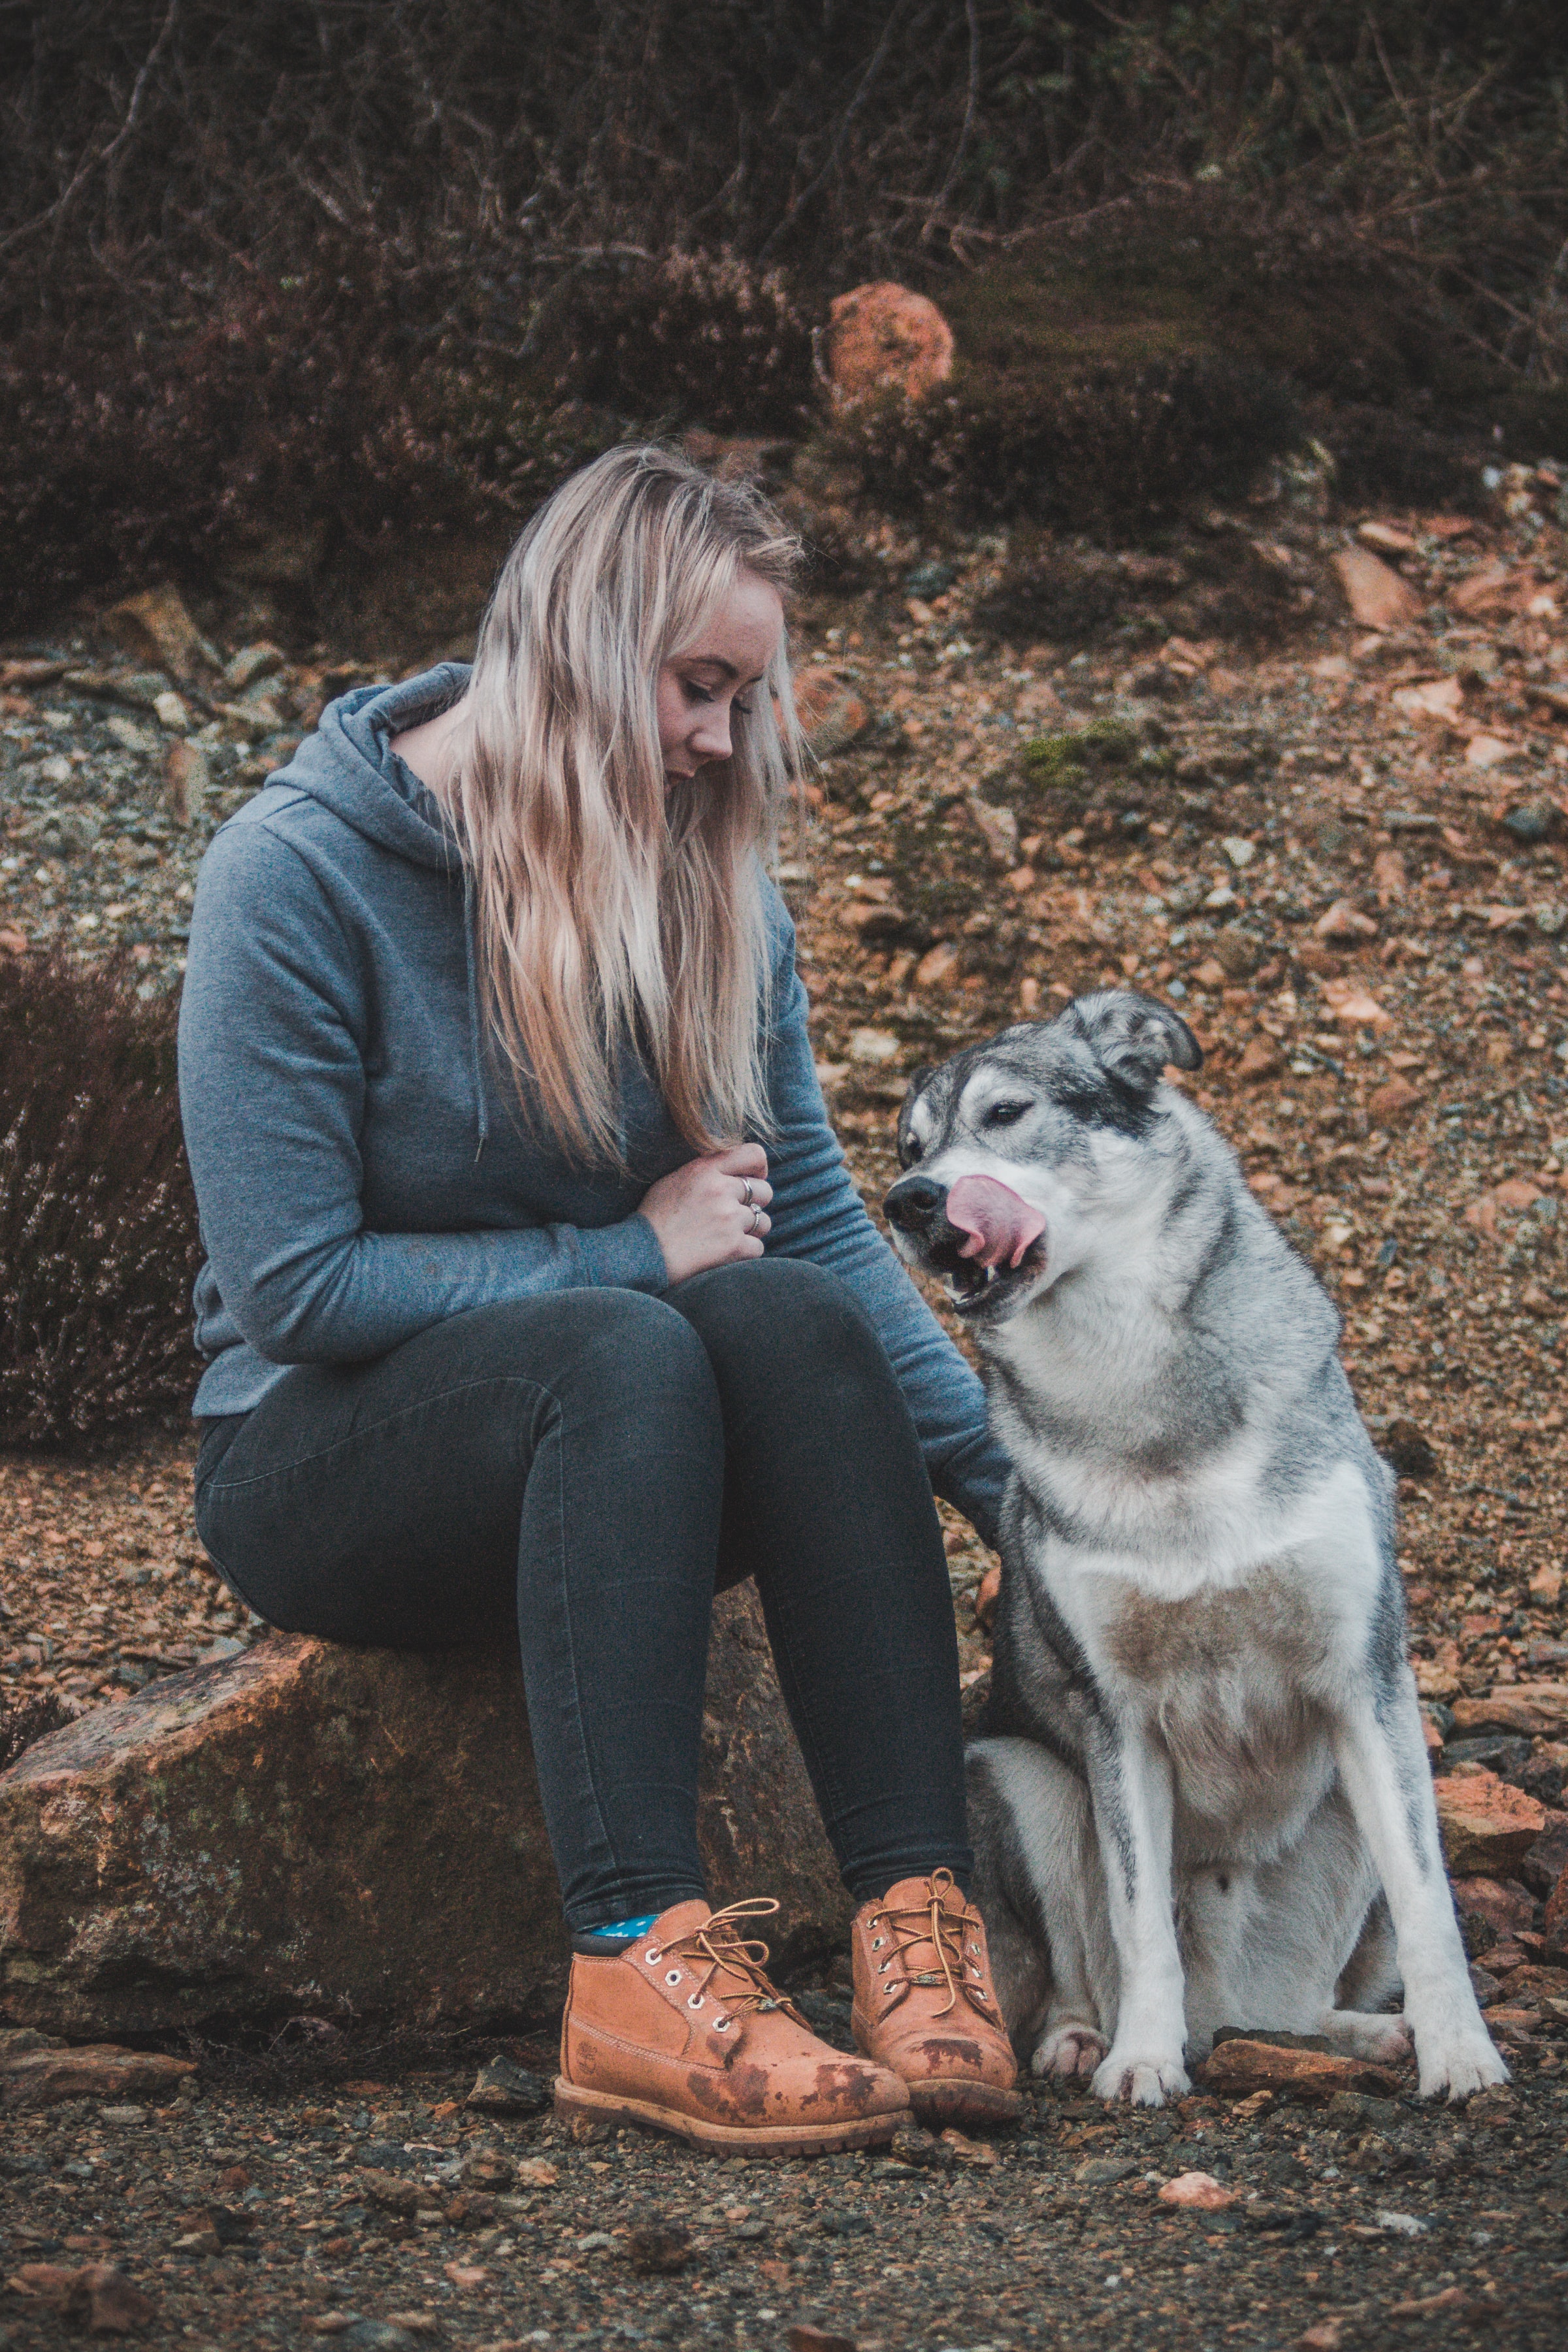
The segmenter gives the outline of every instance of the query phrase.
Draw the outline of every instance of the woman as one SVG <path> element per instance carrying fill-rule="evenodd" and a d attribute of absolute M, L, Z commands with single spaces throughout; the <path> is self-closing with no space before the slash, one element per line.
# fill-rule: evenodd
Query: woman
<path fill-rule="evenodd" d="M 584 469 L 531 520 L 501 572 L 469 673 L 456 666 L 335 700 L 293 761 L 214 838 L 199 877 L 181 1021 L 181 1097 L 208 1260 L 197 1282 L 198 1530 L 234 1590 L 269 1623 L 343 1642 L 414 1647 L 520 1638 L 531 1734 L 574 1952 L 557 2104 L 648 2122 L 734 2150 L 823 2150 L 883 2141 L 907 2110 L 947 2121 L 998 2118 L 1017 2102 L 969 1878 L 954 1633 L 932 1485 L 993 1534 L 1004 1474 L 977 1383 L 874 1230 L 848 1181 L 816 1087 L 789 919 L 761 863 L 794 747 L 782 605 L 798 552 L 763 500 L 657 448 L 619 448 Z M 754 1576 L 785 1696 L 845 1880 L 856 1897 L 857 2062 L 824 2047 L 773 1990 L 743 1925 L 770 1901 L 710 1913 L 695 1837 L 696 1780 L 711 1596 Z"/>

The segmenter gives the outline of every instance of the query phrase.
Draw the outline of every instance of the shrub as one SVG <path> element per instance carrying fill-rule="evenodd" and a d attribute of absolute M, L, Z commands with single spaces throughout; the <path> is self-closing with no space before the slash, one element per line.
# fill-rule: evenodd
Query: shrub
<path fill-rule="evenodd" d="M 189 1292 L 201 1256 L 195 1203 L 181 1139 L 176 1087 L 174 1006 L 163 997 L 139 1002 L 125 967 L 79 968 L 59 956 L 0 959 L 0 1444 L 37 1447 L 93 1439 L 188 1402 L 196 1375 Z"/>
<path fill-rule="evenodd" d="M 1051 375 L 1027 368 L 991 373 L 966 361 L 956 367 L 948 391 L 915 404 L 890 397 L 849 413 L 835 427 L 836 446 L 858 467 L 865 495 L 895 512 L 944 506 L 967 518 L 1029 517 L 1072 528 L 1134 533 L 1163 523 L 1191 499 L 1237 495 L 1267 460 L 1288 450 L 1302 435 L 1300 413 L 1289 387 L 1263 371 L 1216 354 L 1194 352 L 1168 356 L 1106 360 Z"/>
<path fill-rule="evenodd" d="M 52 1731 L 78 1718 L 82 1710 L 79 1702 L 69 1701 L 58 1693 L 48 1691 L 28 1696 L 13 1696 L 0 1691 L 0 1772 L 4 1771 L 27 1749 Z"/>
<path fill-rule="evenodd" d="M 692 422 L 744 435 L 798 433 L 816 404 L 810 325 L 779 271 L 761 271 L 727 250 L 716 254 L 675 251 L 657 258 L 630 257 L 563 281 L 546 299 L 529 339 L 552 392 L 623 414 L 676 423 Z"/>

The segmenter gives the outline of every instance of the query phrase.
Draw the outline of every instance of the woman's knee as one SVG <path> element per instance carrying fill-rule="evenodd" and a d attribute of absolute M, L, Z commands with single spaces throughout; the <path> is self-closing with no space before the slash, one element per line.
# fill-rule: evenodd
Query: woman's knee
<path fill-rule="evenodd" d="M 763 1258 L 715 1268 L 690 1279 L 670 1294 L 672 1304 L 694 1323 L 715 1366 L 722 1370 L 767 1361 L 774 1374 L 786 1362 L 809 1376 L 815 1369 L 859 1371 L 871 1380 L 894 1377 L 880 1339 L 858 1297 L 833 1272 L 805 1260 Z"/>
<path fill-rule="evenodd" d="M 623 1288 L 608 1287 L 560 1292 L 548 1298 L 480 1311 L 490 1320 L 482 1339 L 492 1368 L 535 1384 L 540 1393 L 566 1406 L 589 1406 L 657 1421 L 672 1414 L 702 1416 L 716 1409 L 712 1370 L 701 1339 L 688 1321 L 662 1299 Z"/>

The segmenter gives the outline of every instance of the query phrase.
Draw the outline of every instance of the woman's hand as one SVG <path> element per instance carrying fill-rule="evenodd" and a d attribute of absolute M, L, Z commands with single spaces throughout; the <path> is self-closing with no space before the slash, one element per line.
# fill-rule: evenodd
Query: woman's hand
<path fill-rule="evenodd" d="M 773 1194 L 766 1180 L 767 1159 L 761 1146 L 746 1145 L 688 1163 L 652 1185 L 638 1206 L 658 1238 L 671 1285 L 715 1265 L 763 1255 L 763 1239 L 772 1223 L 764 1212 Z"/>

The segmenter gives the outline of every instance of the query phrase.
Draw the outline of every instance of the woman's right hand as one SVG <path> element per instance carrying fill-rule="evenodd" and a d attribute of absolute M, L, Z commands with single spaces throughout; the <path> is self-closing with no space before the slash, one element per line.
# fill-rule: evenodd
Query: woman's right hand
<path fill-rule="evenodd" d="M 652 1185 L 638 1206 L 658 1236 L 672 1285 L 715 1265 L 761 1256 L 771 1221 L 763 1212 L 773 1198 L 764 1150 L 758 1145 L 745 1145 L 686 1164 Z"/>

